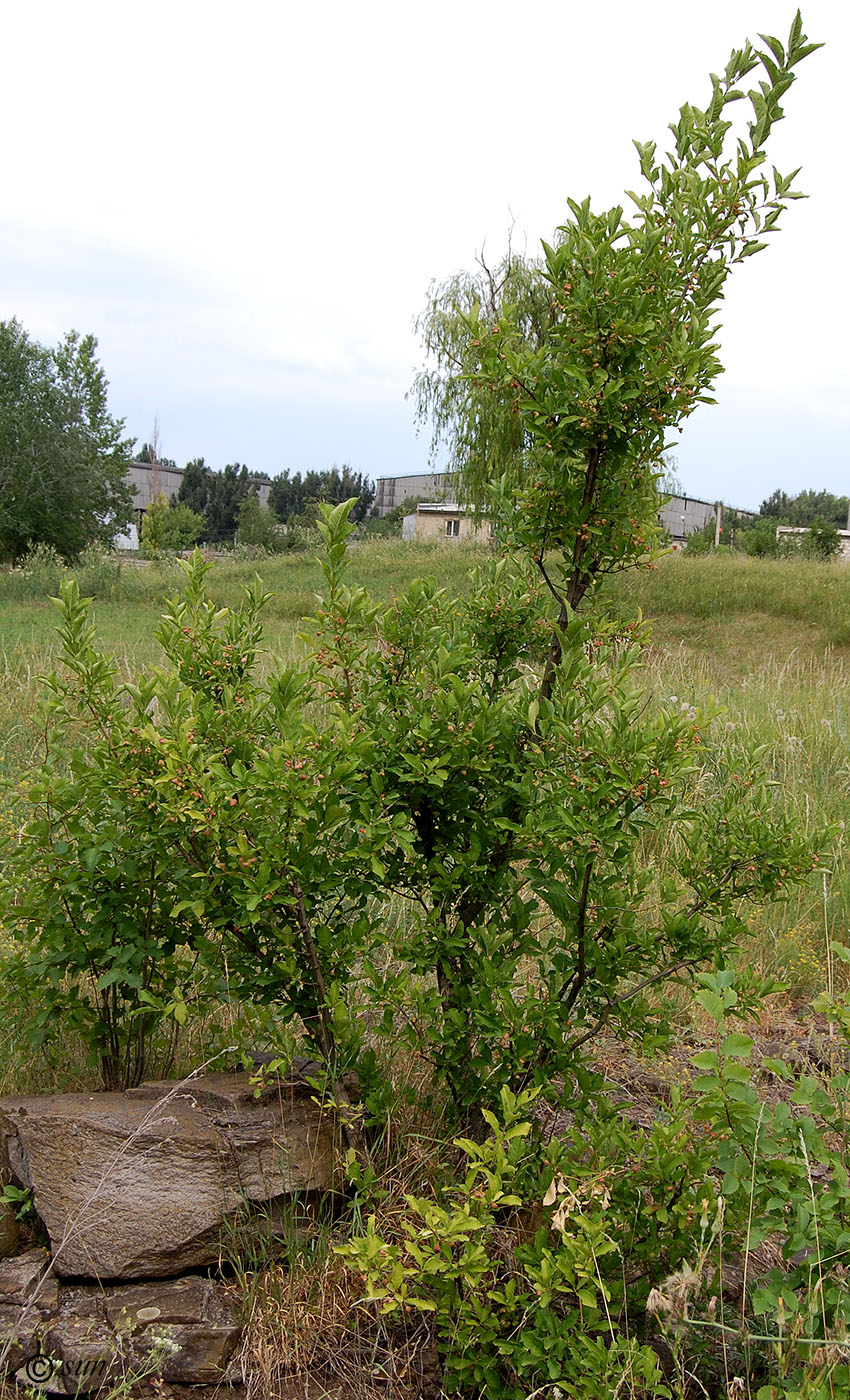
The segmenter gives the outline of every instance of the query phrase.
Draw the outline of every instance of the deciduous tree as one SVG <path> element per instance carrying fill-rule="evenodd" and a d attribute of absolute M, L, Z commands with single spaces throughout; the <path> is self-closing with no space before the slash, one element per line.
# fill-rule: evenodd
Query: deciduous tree
<path fill-rule="evenodd" d="M 132 490 L 127 480 L 127 468 L 132 458 L 132 440 L 124 436 L 124 423 L 108 413 L 106 377 L 96 355 L 97 340 L 70 331 L 53 350 L 32 339 L 17 320 L 0 323 L 0 556 L 15 560 L 35 543 L 52 544 L 65 558 L 73 558 L 87 545 L 99 540 L 107 543 L 131 520 Z"/>

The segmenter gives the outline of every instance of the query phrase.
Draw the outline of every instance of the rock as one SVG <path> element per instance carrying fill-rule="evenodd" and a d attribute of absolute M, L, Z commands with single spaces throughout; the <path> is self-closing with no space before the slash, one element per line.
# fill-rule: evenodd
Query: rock
<path fill-rule="evenodd" d="M 20 1385 L 25 1387 L 28 1395 L 42 1390 L 50 1394 L 68 1394 L 64 1383 L 59 1377 L 60 1364 L 39 1353 L 27 1359 L 23 1366 L 15 1372 L 14 1379 Z"/>
<path fill-rule="evenodd" d="M 39 1341 L 43 1320 L 37 1309 L 33 1308 L 26 1311 L 19 1306 L 0 1304 L 0 1376 L 10 1371 L 16 1371 L 39 1352 Z"/>
<path fill-rule="evenodd" d="M 180 1279 L 131 1285 L 125 1288 L 110 1288 L 96 1294 L 102 1301 L 107 1319 L 114 1329 L 132 1331 L 158 1321 L 182 1324 L 195 1324 L 219 1315 L 229 1320 L 232 1314 L 229 1305 L 224 1305 L 222 1286 L 198 1275 Z"/>
<path fill-rule="evenodd" d="M 0 1259 L 6 1258 L 14 1254 L 18 1247 L 20 1234 L 17 1218 L 12 1207 L 4 1203 L 0 1203 Z"/>
<path fill-rule="evenodd" d="M 159 1379 L 170 1384 L 201 1385 L 222 1383 L 242 1334 L 239 1310 L 231 1289 L 208 1278 L 189 1278 L 115 1288 L 84 1286 L 62 1287 L 56 1312 L 43 1320 L 33 1307 L 31 1321 L 14 1336 L 2 1370 L 12 1369 L 21 1383 L 50 1394 L 86 1395 L 118 1382 Z M 0 1329 L 10 1339 L 21 1317 L 21 1309 L 0 1307 Z"/>
<path fill-rule="evenodd" d="M 42 1359 L 46 1373 L 47 1363 L 55 1367 L 54 1375 L 47 1387 L 52 1393 L 82 1395 L 98 1390 L 122 1376 L 127 1369 L 120 1340 L 106 1324 L 92 1317 L 78 1317 L 65 1312 L 44 1332 L 42 1343 Z"/>
<path fill-rule="evenodd" d="M 50 1263 L 43 1251 L 34 1249 L 18 1257 L 0 1262 L 0 1376 L 27 1366 L 41 1353 L 41 1339 L 44 1328 L 57 1314 L 59 1306 L 59 1287 L 55 1278 L 45 1273 Z"/>
<path fill-rule="evenodd" d="M 124 1289 L 107 1289 L 104 1296 L 107 1315 L 114 1328 L 127 1333 L 132 1371 L 154 1372 L 168 1382 L 194 1384 L 214 1383 L 222 1379 L 241 1336 L 242 1326 L 238 1307 L 229 1290 L 211 1280 L 196 1277 L 156 1284 L 143 1284 Z"/>
<path fill-rule="evenodd" d="M 201 1325 L 181 1326 L 174 1324 L 159 1324 L 134 1341 L 132 1348 L 132 1371 L 141 1374 L 155 1374 L 168 1382 L 187 1384 L 208 1384 L 221 1381 L 229 1361 L 240 1339 L 241 1326 L 205 1327 Z"/>
<path fill-rule="evenodd" d="M 237 1303 L 230 1289 L 207 1278 L 180 1278 L 160 1284 L 138 1284 L 128 1288 L 107 1288 L 104 1293 L 106 1315 L 117 1333 L 125 1333 L 130 1369 L 141 1375 L 155 1375 L 179 1385 L 212 1385 L 222 1378 L 242 1335 L 242 1324 Z"/>
<path fill-rule="evenodd" d="M 40 1310 L 51 1310 L 58 1305 L 58 1283 L 52 1275 L 45 1277 L 50 1261 L 41 1249 L 32 1249 L 19 1256 L 0 1261 L 0 1304 L 21 1306 L 35 1299 Z"/>
<path fill-rule="evenodd" d="M 15 1178 L 34 1192 L 34 1205 L 51 1239 L 55 1272 L 61 1277 L 116 1279 L 166 1277 L 219 1261 L 227 1230 L 249 1204 L 264 1207 L 289 1193 L 330 1189 L 334 1183 L 334 1125 L 312 1100 L 312 1089 L 298 1081 L 273 1081 L 256 1097 L 248 1073 L 220 1073 L 176 1083 L 151 1083 L 126 1093 L 74 1094 L 0 1099 L 0 1129 Z"/>

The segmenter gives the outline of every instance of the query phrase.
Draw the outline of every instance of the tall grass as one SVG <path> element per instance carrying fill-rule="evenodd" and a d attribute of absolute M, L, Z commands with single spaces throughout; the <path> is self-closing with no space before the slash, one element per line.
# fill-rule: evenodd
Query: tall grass
<path fill-rule="evenodd" d="M 686 554 L 664 556 L 650 569 L 635 570 L 613 578 L 604 593 L 609 603 L 630 614 L 639 606 L 648 617 L 705 620 L 763 617 L 792 622 L 817 630 L 821 641 L 838 647 L 850 644 L 850 568 L 843 560 L 827 563 L 803 560 L 766 560 L 731 554 L 688 559 Z"/>
<path fill-rule="evenodd" d="M 789 983 L 792 1000 L 825 989 L 832 942 L 850 943 L 850 871 L 845 856 L 845 828 L 850 807 L 850 659 L 826 646 L 817 655 L 805 648 L 796 648 L 786 628 L 778 628 L 779 654 L 770 654 L 763 635 L 750 668 L 742 675 L 735 646 L 706 655 L 695 646 L 665 645 L 663 624 L 659 623 L 645 669 L 647 687 L 655 694 L 686 705 L 701 704 L 711 697 L 723 708 L 714 726 L 716 735 L 731 755 L 757 745 L 774 788 L 774 800 L 804 833 L 827 820 L 835 833 L 824 859 L 825 870 L 789 900 L 748 915 L 750 937 L 746 953 L 763 971 Z M 734 637 L 737 625 L 734 616 L 725 623 L 727 635 Z"/>
<path fill-rule="evenodd" d="M 39 546 L 17 568 L 0 571 L 0 606 L 4 610 L 17 603 L 43 603 L 57 594 L 62 577 L 72 574 L 78 581 L 82 595 L 95 598 L 101 604 L 158 605 L 180 585 L 183 576 L 178 562 L 173 559 L 146 561 L 89 551 L 73 566 L 66 566 L 53 551 Z M 470 568 L 485 555 L 484 547 L 475 544 L 405 543 L 381 539 L 358 542 L 351 553 L 351 576 L 355 583 L 366 585 L 380 598 L 389 598 L 423 575 L 437 575 L 444 586 L 463 591 Z M 315 552 L 303 552 L 257 558 L 231 557 L 218 561 L 210 579 L 210 591 L 221 604 L 238 602 L 243 587 L 259 575 L 267 589 L 274 593 L 277 613 L 298 617 L 311 609 L 316 591 L 322 586 L 322 575 Z"/>

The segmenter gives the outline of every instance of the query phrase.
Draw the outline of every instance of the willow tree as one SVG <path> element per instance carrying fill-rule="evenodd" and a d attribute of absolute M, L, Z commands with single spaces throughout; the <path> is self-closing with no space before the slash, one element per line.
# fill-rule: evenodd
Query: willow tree
<path fill-rule="evenodd" d="M 510 249 L 492 268 L 481 252 L 474 272 L 460 271 L 441 283 L 432 282 L 425 307 L 414 323 L 426 354 L 426 364 L 416 375 L 411 391 L 418 424 L 430 424 L 432 457 L 436 460 L 442 447 L 448 450 L 451 471 L 465 493 L 489 475 L 498 475 L 516 464 L 522 453 L 525 432 L 511 408 L 513 394 L 474 377 L 482 362 L 470 328 L 479 321 L 500 322 L 507 307 L 511 309 L 511 336 L 519 346 L 544 347 L 551 323 L 552 295 L 542 275 L 542 261 L 515 253 Z"/>

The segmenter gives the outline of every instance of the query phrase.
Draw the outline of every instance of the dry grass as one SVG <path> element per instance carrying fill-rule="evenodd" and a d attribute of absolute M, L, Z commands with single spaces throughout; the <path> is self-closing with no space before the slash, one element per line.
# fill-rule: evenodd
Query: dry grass
<path fill-rule="evenodd" d="M 291 1391 L 370 1400 L 386 1400 L 387 1395 L 407 1400 L 439 1394 L 439 1366 L 428 1326 L 417 1315 L 398 1321 L 381 1318 L 376 1305 L 364 1302 L 358 1280 L 339 1259 L 328 1252 L 323 1262 L 300 1270 L 274 1264 L 246 1278 L 248 1283 L 247 1320 L 241 1356 L 248 1400 L 267 1400 Z"/>

